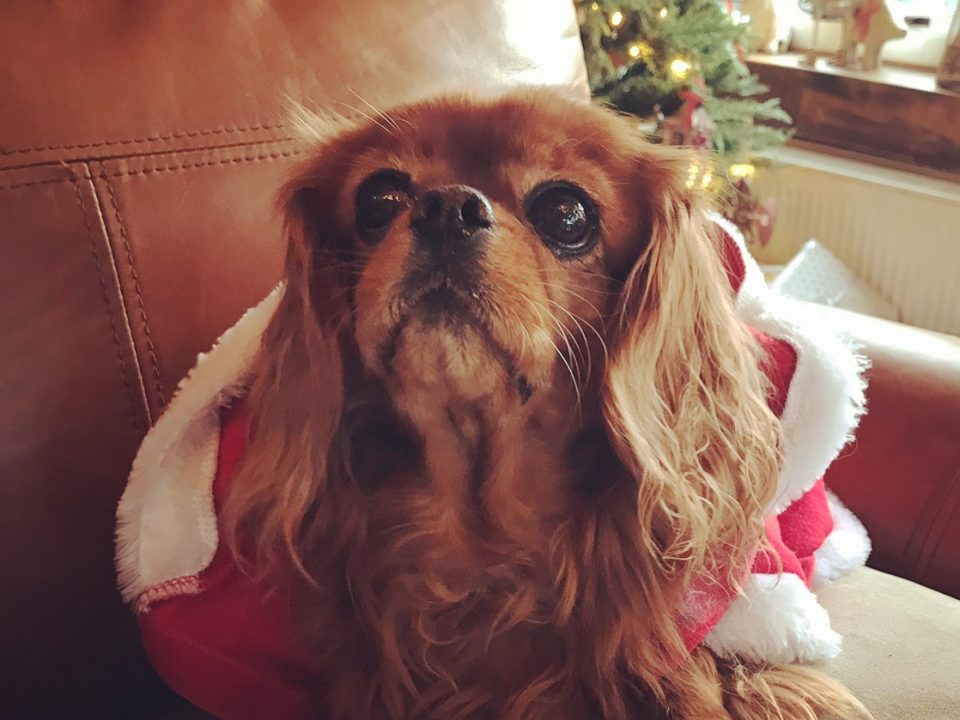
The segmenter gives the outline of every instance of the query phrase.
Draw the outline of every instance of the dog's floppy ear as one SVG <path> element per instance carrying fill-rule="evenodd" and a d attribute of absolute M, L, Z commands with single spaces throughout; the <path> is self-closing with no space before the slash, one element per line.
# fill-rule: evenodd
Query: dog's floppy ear
<path fill-rule="evenodd" d="M 280 304 L 264 334 L 247 399 L 250 420 L 247 451 L 231 488 L 223 515 L 225 537 L 240 561 L 249 569 L 261 574 L 280 562 L 293 564 L 306 574 L 299 549 L 305 530 L 305 517 L 316 512 L 328 492 L 333 470 L 329 465 L 342 413 L 344 386 L 341 330 L 348 318 L 347 295 L 337 258 L 337 235 L 334 204 L 336 190 L 316 165 L 296 175 L 281 192 L 279 200 L 287 243 L 285 286 Z"/>
<path fill-rule="evenodd" d="M 766 403 L 766 382 L 760 367 L 759 351 L 747 327 L 737 318 L 732 290 L 721 261 L 719 238 L 707 212 L 685 186 L 691 158 L 668 149 L 642 145 L 635 156 L 637 197 L 648 197 L 643 228 L 636 231 L 646 240 L 626 281 L 609 334 L 610 356 L 604 386 L 604 416 L 617 455 L 636 480 L 639 523 L 647 551 L 657 559 L 666 577 L 687 583 L 702 573 L 734 584 L 746 558 L 762 537 L 763 508 L 772 496 L 779 467 L 779 424 Z"/>

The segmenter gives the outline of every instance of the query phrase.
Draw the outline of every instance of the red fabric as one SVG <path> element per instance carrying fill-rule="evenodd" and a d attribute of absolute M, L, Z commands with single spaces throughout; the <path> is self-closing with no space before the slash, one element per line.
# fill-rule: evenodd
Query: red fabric
<path fill-rule="evenodd" d="M 810 490 L 778 516 L 770 516 L 765 527 L 769 548 L 757 554 L 750 569 L 752 573 L 774 574 L 781 572 L 798 575 L 807 586 L 811 585 L 815 564 L 814 553 L 833 529 L 833 522 L 826 499 L 824 484 L 820 478 Z M 691 651 L 703 642 L 735 597 L 734 591 L 706 577 L 691 589 L 679 621 L 685 645 Z M 758 330 L 750 329 L 764 352 L 762 367 L 769 381 L 768 405 L 778 417 L 783 413 L 797 362 L 797 351 L 786 341 L 768 336 Z M 732 238 L 722 233 L 727 244 L 725 266 L 732 286 L 738 289 L 743 280 L 745 269 L 741 255 Z"/>
<path fill-rule="evenodd" d="M 834 527 L 827 500 L 822 477 L 800 498 L 794 502 L 780 515 L 768 519 L 766 529 L 767 538 L 772 549 L 759 553 L 752 568 L 753 573 L 776 573 L 781 571 L 798 575 L 810 587 L 815 567 L 814 551 L 820 547 Z M 789 388 L 797 363 L 797 352 L 788 342 L 753 331 L 765 354 L 762 367 L 770 382 L 769 405 L 775 414 L 782 415 L 786 404 Z"/>
<path fill-rule="evenodd" d="M 796 369 L 797 361 L 797 352 L 787 341 L 769 336 L 761 332 L 751 328 L 751 332 L 763 351 L 764 355 L 761 361 L 761 367 L 769 382 L 767 402 L 770 408 L 779 418 L 782 414 L 787 400 L 790 384 Z"/>
<path fill-rule="evenodd" d="M 814 552 L 820 547 L 834 526 L 827 502 L 823 480 L 819 479 L 809 491 L 778 516 L 771 516 L 764 526 L 769 547 L 755 556 L 750 572 L 761 574 L 789 573 L 799 576 L 807 586 L 811 586 L 815 564 Z M 688 603 L 679 622 L 685 646 L 690 651 L 700 645 L 719 620 L 735 598 L 736 593 L 731 589 L 707 579 L 695 585 L 689 594 Z"/>
<path fill-rule="evenodd" d="M 229 720 L 259 720 L 266 718 L 294 720 L 318 718 L 318 678 L 310 675 L 307 651 L 298 645 L 288 594 L 281 587 L 269 587 L 255 583 L 239 570 L 225 544 L 221 543 L 210 566 L 200 574 L 200 593 L 156 601 L 139 619 L 144 645 L 155 669 L 175 691 L 212 715 Z M 247 418 L 243 408 L 222 411 L 220 450 L 214 492 L 218 512 L 245 450 Z"/>
<path fill-rule="evenodd" d="M 722 260 L 732 289 L 735 295 L 739 293 L 740 288 L 746 276 L 746 265 L 742 254 L 738 245 L 731 235 L 719 225 L 715 225 L 718 231 L 723 245 L 723 255 Z"/>
<path fill-rule="evenodd" d="M 222 542 L 210 566 L 199 575 L 200 594 L 182 595 L 155 602 L 139 619 L 145 646 L 157 671 L 173 689 L 206 711 L 225 720 L 251 720 L 267 717 L 296 720 L 319 717 L 321 681 L 310 673 L 307 653 L 298 643 L 288 594 L 283 588 L 258 585 L 240 571 Z M 814 567 L 813 553 L 833 527 L 821 480 L 816 486 L 778 517 L 769 518 L 766 529 L 772 550 L 758 554 L 751 570 L 763 573 L 787 572 L 797 574 L 809 585 Z M 718 621 L 734 598 L 733 592 L 708 578 L 693 588 L 679 624 L 688 650 L 698 646 Z M 245 450 L 247 417 L 242 407 L 222 411 L 220 451 L 214 493 L 218 511 Z M 765 353 L 764 370 L 770 380 L 770 406 L 778 415 L 783 411 L 797 359 L 795 350 L 788 343 L 754 332 Z"/>
<path fill-rule="evenodd" d="M 782 543 L 795 557 L 801 568 L 802 572 L 789 571 L 799 575 L 810 588 L 816 564 L 814 554 L 834 528 L 834 521 L 828 505 L 824 482 L 821 477 L 811 489 L 776 518 Z"/>

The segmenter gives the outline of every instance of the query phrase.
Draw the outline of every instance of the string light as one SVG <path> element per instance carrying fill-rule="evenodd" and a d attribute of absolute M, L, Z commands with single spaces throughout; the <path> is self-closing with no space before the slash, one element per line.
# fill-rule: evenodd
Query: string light
<path fill-rule="evenodd" d="M 616 28 L 621 26 L 624 20 L 623 14 L 620 10 L 612 12 L 609 18 L 609 22 L 612 27 Z"/>
<path fill-rule="evenodd" d="M 678 57 L 671 61 L 670 66 L 670 72 L 678 79 L 682 79 L 686 77 L 690 71 L 691 67 L 690 62 L 683 58 Z"/>
<path fill-rule="evenodd" d="M 747 178 L 753 177 L 756 171 L 756 169 L 754 165 L 750 163 L 737 163 L 729 166 L 728 172 L 731 177 L 737 180 Z"/>
<path fill-rule="evenodd" d="M 599 11 L 600 7 L 599 3 L 594 1 L 591 5 L 591 9 L 595 12 Z"/>
<path fill-rule="evenodd" d="M 660 9 L 659 13 L 659 17 L 661 20 L 666 19 L 666 18 L 668 14 L 668 8 L 664 7 Z"/>
<path fill-rule="evenodd" d="M 633 44 L 629 46 L 628 51 L 629 56 L 634 59 L 639 58 L 650 59 L 653 55 L 653 48 L 648 44 L 642 41 Z"/>
<path fill-rule="evenodd" d="M 705 163 L 698 158 L 694 158 L 691 162 L 688 169 L 688 174 L 685 185 L 689 189 L 693 189 L 698 187 L 703 190 L 709 190 L 713 184 L 714 178 L 714 172 L 709 161 Z"/>

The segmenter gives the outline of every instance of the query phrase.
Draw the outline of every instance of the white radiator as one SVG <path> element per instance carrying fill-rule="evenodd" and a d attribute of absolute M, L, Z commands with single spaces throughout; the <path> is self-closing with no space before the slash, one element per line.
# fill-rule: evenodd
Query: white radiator
<path fill-rule="evenodd" d="M 754 184 L 758 197 L 774 197 L 778 203 L 778 216 L 771 241 L 766 248 L 751 247 L 760 263 L 785 264 L 807 240 L 816 239 L 834 253 L 854 274 L 896 307 L 901 322 L 960 336 L 960 185 L 802 150 L 787 148 L 770 153 L 777 163 L 771 168 L 759 168 Z"/>

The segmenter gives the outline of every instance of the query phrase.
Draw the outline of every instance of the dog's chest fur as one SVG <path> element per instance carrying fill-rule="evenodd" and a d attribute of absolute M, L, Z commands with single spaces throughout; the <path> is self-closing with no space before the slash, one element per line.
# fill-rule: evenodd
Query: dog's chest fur
<path fill-rule="evenodd" d="M 594 442 L 573 443 L 569 414 L 561 417 L 542 397 L 526 414 L 493 419 L 482 405 L 451 400 L 433 408 L 421 404 L 418 422 L 384 440 L 384 426 L 360 428 L 353 439 L 354 454 L 374 453 L 353 463 L 361 493 L 362 530 L 344 546 L 339 560 L 326 564 L 326 580 L 309 595 L 306 622 L 317 647 L 321 673 L 330 683 L 330 704 L 335 717 L 365 717 L 377 707 L 384 717 L 408 717 L 418 695 L 424 708 L 446 703 L 452 708 L 444 717 L 458 717 L 459 703 L 479 702 L 485 708 L 499 707 L 497 699 L 514 698 L 536 682 L 556 682 L 576 675 L 568 665 L 579 639 L 572 628 L 582 563 L 575 541 L 579 516 L 590 505 L 582 490 L 589 482 L 570 453 Z M 373 476 L 391 467 L 390 475 Z"/>

